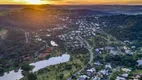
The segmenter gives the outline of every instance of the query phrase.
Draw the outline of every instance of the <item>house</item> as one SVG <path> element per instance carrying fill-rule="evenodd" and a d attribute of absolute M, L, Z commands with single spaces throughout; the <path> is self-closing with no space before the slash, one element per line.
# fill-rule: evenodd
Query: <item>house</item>
<path fill-rule="evenodd" d="M 131 70 L 126 68 L 121 68 L 122 71 L 127 72 L 131 72 Z"/>
<path fill-rule="evenodd" d="M 97 49 L 94 50 L 97 52 L 101 51 L 97 48 Z"/>
<path fill-rule="evenodd" d="M 91 75 L 93 74 L 97 71 L 96 70 L 95 68 L 91 68 L 91 69 L 86 70 L 86 74 L 89 76 L 93 76 Z"/>
<path fill-rule="evenodd" d="M 135 49 L 137 47 L 135 46 L 131 46 L 132 49 Z"/>
<path fill-rule="evenodd" d="M 127 80 L 125 78 L 117 76 L 115 80 Z"/>
<path fill-rule="evenodd" d="M 50 53 L 51 52 L 51 48 L 47 48 L 47 49 L 42 52 L 44 53 Z"/>
<path fill-rule="evenodd" d="M 125 53 L 130 54 L 132 54 L 131 50 L 129 48 L 125 46 L 123 48 L 125 52 Z"/>
<path fill-rule="evenodd" d="M 122 74 L 119 76 L 126 78 L 128 77 L 128 74 Z"/>
<path fill-rule="evenodd" d="M 89 77 L 85 75 L 81 75 L 77 80 L 87 80 Z"/>
<path fill-rule="evenodd" d="M 100 80 L 102 79 L 98 76 L 96 76 L 91 80 Z"/>
<path fill-rule="evenodd" d="M 108 69 L 112 69 L 111 65 L 109 64 L 108 64 L 104 66 L 106 67 L 104 68 Z"/>
<path fill-rule="evenodd" d="M 93 73 L 91 72 L 96 72 L 96 69 L 94 68 L 92 68 L 85 71 L 89 72 Z"/>
<path fill-rule="evenodd" d="M 99 66 L 102 65 L 100 62 L 95 62 L 94 64 Z"/>
<path fill-rule="evenodd" d="M 116 55 L 119 53 L 115 50 L 110 50 L 110 53 Z"/>
<path fill-rule="evenodd" d="M 39 42 L 43 40 L 40 38 L 36 38 L 36 41 L 40 41 Z"/>
<path fill-rule="evenodd" d="M 44 59 L 47 55 L 48 57 L 49 53 L 45 53 L 41 54 L 39 58 L 42 59 Z"/>
<path fill-rule="evenodd" d="M 57 47 L 58 45 L 55 41 L 51 40 L 50 43 L 52 46 Z"/>
<path fill-rule="evenodd" d="M 5 39 L 7 35 L 8 31 L 9 30 L 0 30 L 0 40 L 3 39 Z"/>
<path fill-rule="evenodd" d="M 26 57 L 22 60 L 25 60 L 23 61 L 30 60 L 31 57 L 29 56 L 27 57 Z"/>
<path fill-rule="evenodd" d="M 41 59 L 46 58 L 44 57 L 48 56 L 51 51 L 50 47 L 49 49 L 48 47 L 47 49 L 43 51 L 41 55 L 38 57 Z"/>
<path fill-rule="evenodd" d="M 142 76 L 142 75 L 138 74 L 134 76 L 131 76 L 130 80 L 141 80 Z"/>
<path fill-rule="evenodd" d="M 98 72 L 104 75 L 109 75 L 109 74 L 108 70 L 107 70 L 103 69 L 105 70 L 101 70 Z"/>

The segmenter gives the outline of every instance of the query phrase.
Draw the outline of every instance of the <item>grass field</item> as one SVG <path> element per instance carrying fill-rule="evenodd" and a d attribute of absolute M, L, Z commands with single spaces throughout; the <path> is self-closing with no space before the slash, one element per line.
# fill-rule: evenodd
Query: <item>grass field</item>
<path fill-rule="evenodd" d="M 37 77 L 37 80 L 66 80 L 70 77 L 75 73 L 84 67 L 88 63 L 89 59 L 89 54 L 87 53 L 71 53 L 70 55 L 71 57 L 69 62 L 64 63 L 56 65 L 50 66 L 47 67 L 36 72 L 35 73 Z M 26 80 L 27 78 L 25 77 L 20 80 Z"/>
<path fill-rule="evenodd" d="M 71 59 L 72 58 L 69 62 L 53 66 L 50 66 L 44 69 L 39 71 L 36 73 L 37 75 L 38 80 L 66 80 L 74 73 L 79 70 L 85 65 L 86 61 L 86 59 L 82 59 L 88 56 L 86 55 L 88 54 L 79 54 L 75 55 L 71 55 Z"/>
<path fill-rule="evenodd" d="M 140 69 L 137 69 L 131 73 L 135 74 L 142 74 L 142 70 Z"/>

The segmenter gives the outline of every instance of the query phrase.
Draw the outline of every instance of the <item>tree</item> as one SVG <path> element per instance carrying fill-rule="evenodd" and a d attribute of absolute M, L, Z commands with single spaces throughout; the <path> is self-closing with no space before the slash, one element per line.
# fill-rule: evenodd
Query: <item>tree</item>
<path fill-rule="evenodd" d="M 61 80 L 64 78 L 64 74 L 60 74 L 60 76 L 59 76 Z"/>
<path fill-rule="evenodd" d="M 132 66 L 136 66 L 137 64 L 137 60 L 134 59 L 133 56 L 129 55 L 125 55 L 122 60 L 125 66 L 131 67 Z"/>
<path fill-rule="evenodd" d="M 37 76 L 33 73 L 29 73 L 27 76 L 28 80 L 37 80 Z"/>
<path fill-rule="evenodd" d="M 46 56 L 47 61 L 51 56 L 52 55 L 47 55 L 49 56 Z"/>
<path fill-rule="evenodd" d="M 142 65 L 139 65 L 138 68 L 141 69 L 142 69 Z"/>
<path fill-rule="evenodd" d="M 71 70 L 72 68 L 72 64 L 68 63 L 65 65 L 65 69 L 67 70 Z"/>
<path fill-rule="evenodd" d="M 115 80 L 116 78 L 120 73 L 121 72 L 117 71 L 115 73 L 114 71 L 110 77 L 110 80 Z"/>
<path fill-rule="evenodd" d="M 2 68 L 0 68 L 0 76 L 3 76 L 4 74 L 4 69 Z"/>
<path fill-rule="evenodd" d="M 23 64 L 21 67 L 22 70 L 25 71 L 29 72 L 31 69 L 32 71 L 32 67 L 28 64 Z"/>

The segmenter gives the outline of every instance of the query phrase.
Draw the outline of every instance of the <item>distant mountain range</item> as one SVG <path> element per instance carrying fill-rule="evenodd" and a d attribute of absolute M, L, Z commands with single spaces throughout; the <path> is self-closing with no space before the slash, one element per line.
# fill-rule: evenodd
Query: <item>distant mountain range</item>
<path fill-rule="evenodd" d="M 3 9 L 15 9 L 19 8 L 20 9 L 28 7 L 33 8 L 47 9 L 51 8 L 62 9 L 84 9 L 96 11 L 100 11 L 108 13 L 112 13 L 123 14 L 142 14 L 142 5 L 37 5 L 39 6 L 35 5 L 0 5 L 0 10 Z"/>
<path fill-rule="evenodd" d="M 53 18 L 53 15 L 69 16 L 75 17 L 82 16 L 90 16 L 92 15 L 97 16 L 101 16 L 106 15 L 104 16 L 112 15 L 112 14 L 100 11 L 96 11 L 85 9 L 75 9 L 71 10 L 67 9 L 62 9 L 50 8 L 42 10 L 41 9 L 29 8 L 22 8 L 24 9 L 20 9 L 11 11 L 5 15 L 0 17 L 1 18 L 0 23 L 1 25 L 6 26 L 22 27 L 27 28 L 39 28 L 40 25 L 40 28 L 47 27 L 47 26 L 52 27 L 54 26 L 52 25 L 60 24 L 63 22 L 57 18 Z"/>

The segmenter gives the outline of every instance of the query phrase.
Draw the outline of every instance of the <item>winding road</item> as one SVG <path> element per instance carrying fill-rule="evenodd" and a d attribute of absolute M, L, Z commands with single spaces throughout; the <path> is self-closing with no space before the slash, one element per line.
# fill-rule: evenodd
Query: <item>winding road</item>
<path fill-rule="evenodd" d="M 88 63 L 89 64 L 91 64 L 93 61 L 94 56 L 93 58 L 93 53 L 92 49 L 93 49 L 88 42 L 79 35 L 78 34 L 79 40 L 83 46 L 84 44 L 85 46 L 85 48 L 89 51 L 90 55 L 90 57 Z M 82 69 L 78 71 L 74 74 L 72 75 L 76 76 L 76 75 L 81 73 L 87 66 L 87 65 L 82 68 Z M 67 80 L 72 80 L 71 77 Z"/>
<path fill-rule="evenodd" d="M 29 32 L 25 32 L 25 39 L 27 45 L 29 42 Z"/>
<path fill-rule="evenodd" d="M 93 60 L 93 53 L 92 49 L 93 49 L 88 42 L 79 35 L 77 36 L 81 39 L 79 40 L 83 42 L 81 43 L 83 43 L 87 46 L 85 46 L 87 50 L 88 48 L 88 50 L 90 54 L 90 59 L 88 63 L 91 64 Z"/>

